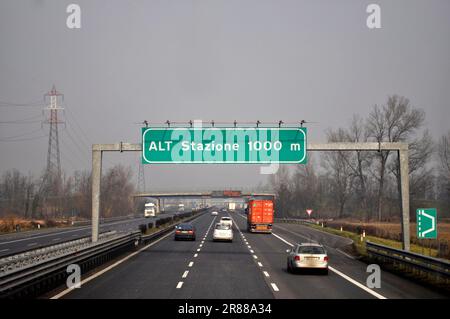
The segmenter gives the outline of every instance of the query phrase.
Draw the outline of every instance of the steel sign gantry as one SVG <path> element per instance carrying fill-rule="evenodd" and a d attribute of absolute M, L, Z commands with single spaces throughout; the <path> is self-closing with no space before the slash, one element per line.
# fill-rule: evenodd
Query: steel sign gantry
<path fill-rule="evenodd" d="M 410 251 L 410 237 L 409 192 L 409 172 L 408 157 L 409 147 L 407 143 L 373 142 L 356 143 L 346 142 L 341 142 L 337 143 L 307 143 L 307 151 L 397 151 L 400 168 L 401 182 L 402 229 L 402 245 L 404 250 Z M 92 242 L 98 241 L 99 227 L 100 197 L 101 180 L 102 158 L 103 152 L 142 151 L 142 144 L 126 143 L 118 143 L 114 144 L 93 144 L 92 147 Z"/>

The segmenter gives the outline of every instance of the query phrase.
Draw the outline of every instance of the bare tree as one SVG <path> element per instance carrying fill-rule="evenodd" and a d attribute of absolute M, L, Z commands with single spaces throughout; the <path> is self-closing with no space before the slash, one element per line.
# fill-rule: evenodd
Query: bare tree
<path fill-rule="evenodd" d="M 102 178 L 102 199 L 101 208 L 102 206 L 103 217 L 109 217 L 129 214 L 133 208 L 133 204 L 130 196 L 135 190 L 134 185 L 132 182 L 132 173 L 130 168 L 126 168 L 121 165 L 116 165 L 108 170 Z"/>
<path fill-rule="evenodd" d="M 450 130 L 448 133 L 440 138 L 437 147 L 437 151 L 440 165 L 439 170 L 439 175 L 440 197 L 450 203 Z"/>
<path fill-rule="evenodd" d="M 400 142 L 408 140 L 422 125 L 426 116 L 422 110 L 412 108 L 408 99 L 404 97 L 393 95 L 388 98 L 387 104 L 381 107 L 375 105 L 372 111 L 369 115 L 367 122 L 369 137 L 373 138 L 376 142 Z M 378 170 L 378 174 L 375 175 L 378 181 L 378 191 L 377 200 L 378 220 L 382 220 L 382 215 L 385 178 L 389 158 L 391 151 L 381 151 L 376 155 L 379 161 Z"/>
<path fill-rule="evenodd" d="M 344 208 L 349 198 L 352 187 L 354 176 L 352 173 L 352 169 L 349 164 L 352 154 L 349 152 L 344 152 L 338 151 L 336 152 L 326 152 L 323 157 L 322 165 L 327 173 L 331 184 L 334 202 L 338 204 L 338 217 L 340 218 L 344 217 Z M 340 142 L 345 140 L 347 136 L 347 132 L 343 129 L 339 129 L 335 131 L 329 130 L 327 134 L 328 142 Z"/>
<path fill-rule="evenodd" d="M 0 197 L 2 210 L 1 214 L 12 214 L 23 217 L 27 217 L 30 207 L 34 189 L 34 184 L 31 176 L 22 175 L 18 170 L 14 169 L 5 172 L 2 176 L 0 184 Z"/>
<path fill-rule="evenodd" d="M 427 193 L 433 188 L 433 170 L 429 164 L 432 159 L 434 150 L 434 145 L 433 140 L 428 130 L 425 130 L 423 134 L 420 138 L 416 138 L 409 143 L 409 164 L 410 186 L 410 194 L 415 197 L 420 197 L 425 198 Z M 401 197 L 401 181 L 399 161 L 395 160 L 390 164 L 389 169 L 396 178 L 399 198 Z"/>
<path fill-rule="evenodd" d="M 290 177 L 288 168 L 282 164 L 278 170 L 276 174 L 270 175 L 269 179 L 274 191 L 276 195 L 276 211 L 275 213 L 277 217 L 287 217 L 291 206 L 291 197 Z"/>
<path fill-rule="evenodd" d="M 448 131 L 447 135 L 442 136 L 439 141 L 438 146 L 438 154 L 441 166 L 441 171 L 445 174 L 450 178 L 450 131 Z"/>

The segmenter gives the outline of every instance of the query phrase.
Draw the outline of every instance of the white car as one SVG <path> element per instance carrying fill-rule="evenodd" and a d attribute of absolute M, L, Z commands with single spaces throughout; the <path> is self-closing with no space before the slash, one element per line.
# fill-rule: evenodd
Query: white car
<path fill-rule="evenodd" d="M 217 211 L 213 211 L 212 213 L 211 211 L 211 216 L 217 216 L 218 214 L 218 212 Z"/>
<path fill-rule="evenodd" d="M 216 241 L 228 241 L 232 242 L 233 238 L 233 232 L 231 226 L 226 224 L 218 223 L 217 223 L 214 230 L 213 235 L 213 240 Z"/>
<path fill-rule="evenodd" d="M 225 224 L 230 226 L 231 228 L 232 226 L 232 219 L 229 217 L 222 217 L 220 221 L 221 224 Z"/>

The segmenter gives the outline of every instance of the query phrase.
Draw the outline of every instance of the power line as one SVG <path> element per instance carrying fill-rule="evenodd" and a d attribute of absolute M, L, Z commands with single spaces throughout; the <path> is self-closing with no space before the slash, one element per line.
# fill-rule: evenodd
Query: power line
<path fill-rule="evenodd" d="M 27 103 L 20 103 L 5 101 L 0 101 L 0 107 L 42 107 L 42 106 L 44 103 L 44 101 L 40 100 L 36 101 L 34 101 Z"/>
<path fill-rule="evenodd" d="M 90 158 L 91 154 L 92 142 L 84 131 L 79 123 L 76 118 L 75 114 L 68 108 L 66 108 L 67 113 L 68 113 L 80 132 L 82 133 L 80 135 L 77 130 L 74 129 L 76 128 L 72 126 L 72 121 L 68 121 L 69 125 L 73 128 L 72 132 L 78 137 L 78 141 L 84 145 L 85 146 L 89 156 Z M 106 157 L 104 157 L 105 162 L 110 163 L 108 164 L 113 165 L 115 164 Z"/>
<path fill-rule="evenodd" d="M 34 119 L 41 118 L 41 115 L 37 115 L 37 116 L 30 117 L 22 119 L 5 121 L 0 121 L 0 124 L 26 124 L 38 122 L 41 122 L 41 120 L 34 121 L 36 120 Z"/>
<path fill-rule="evenodd" d="M 15 142 L 28 141 L 40 139 L 44 137 L 48 137 L 48 134 L 46 134 L 39 136 L 35 137 L 19 139 L 7 140 L 0 139 L 0 142 Z"/>
<path fill-rule="evenodd" d="M 60 152 L 62 156 L 69 164 L 75 172 L 77 170 L 75 166 L 76 166 L 72 161 L 72 157 L 68 156 L 61 150 L 60 151 Z"/>
<path fill-rule="evenodd" d="M 86 155 L 85 150 L 83 152 L 83 150 L 72 136 L 69 131 L 68 129 L 64 130 L 64 131 L 75 146 L 80 152 L 74 152 L 76 153 L 78 158 L 82 160 L 82 162 L 83 162 L 89 166 L 89 162 L 86 157 L 82 155 L 82 154 Z"/>
<path fill-rule="evenodd" d="M 41 128 L 28 132 L 18 135 L 14 136 L 6 137 L 0 140 L 4 141 L 14 139 L 20 138 L 28 135 L 33 134 L 39 131 L 41 131 Z"/>
<path fill-rule="evenodd" d="M 70 109 L 67 109 L 67 111 L 71 116 L 71 117 L 74 121 L 75 124 L 78 128 L 82 134 L 85 139 L 86 139 L 87 143 L 92 145 L 93 144 L 89 138 L 87 136 L 84 131 L 78 123 L 74 114 Z"/>

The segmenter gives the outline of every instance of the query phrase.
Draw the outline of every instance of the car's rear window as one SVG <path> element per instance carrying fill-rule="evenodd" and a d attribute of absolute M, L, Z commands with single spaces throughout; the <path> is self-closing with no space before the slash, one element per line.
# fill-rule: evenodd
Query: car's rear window
<path fill-rule="evenodd" d="M 193 226 L 189 224 L 180 224 L 179 227 L 179 229 L 188 230 L 192 230 L 193 228 Z"/>
<path fill-rule="evenodd" d="M 227 221 L 232 220 L 228 217 L 224 217 L 220 219 L 223 220 Z"/>
<path fill-rule="evenodd" d="M 220 225 L 216 225 L 216 229 L 221 230 L 229 230 L 230 228 L 230 226 L 229 225 L 219 224 Z"/>
<path fill-rule="evenodd" d="M 302 254 L 325 254 L 325 250 L 321 247 L 317 246 L 300 246 L 298 249 L 297 253 Z"/>

